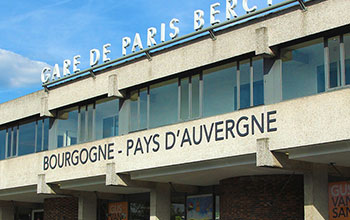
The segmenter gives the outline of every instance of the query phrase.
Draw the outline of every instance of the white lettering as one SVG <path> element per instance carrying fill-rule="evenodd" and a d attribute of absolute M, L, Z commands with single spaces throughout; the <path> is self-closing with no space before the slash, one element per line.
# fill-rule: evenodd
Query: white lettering
<path fill-rule="evenodd" d="M 93 49 L 91 50 L 90 51 L 90 66 L 92 67 L 97 65 L 99 61 L 100 57 L 100 51 L 97 49 Z"/>
<path fill-rule="evenodd" d="M 111 51 L 106 48 L 111 47 L 111 44 L 108 43 L 108 44 L 103 45 L 103 62 L 107 62 L 110 61 L 110 58 L 107 57 L 107 53 L 108 55 Z"/>
<path fill-rule="evenodd" d="M 243 0 L 243 7 L 246 12 L 249 13 L 253 12 L 257 10 L 257 6 L 253 6 L 252 8 L 249 8 L 248 4 L 248 0 Z"/>
<path fill-rule="evenodd" d="M 47 83 L 49 81 L 51 74 L 49 72 L 52 70 L 48 67 L 47 67 L 43 68 L 43 69 L 41 73 L 41 79 L 42 83 Z"/>
<path fill-rule="evenodd" d="M 132 48 L 132 52 L 135 52 L 137 47 L 139 47 L 140 50 L 144 49 L 143 48 L 142 42 L 140 36 L 140 34 L 138 33 L 135 34 L 134 42 Z"/>
<path fill-rule="evenodd" d="M 239 16 L 237 14 L 234 10 L 235 7 L 236 9 L 237 4 L 237 0 L 226 0 L 226 19 L 229 20 L 231 19 L 231 16 L 235 18 Z"/>
<path fill-rule="evenodd" d="M 179 23 L 179 20 L 175 18 L 173 18 L 170 22 L 169 27 L 170 25 L 170 29 L 174 30 L 174 33 L 170 33 L 169 36 L 173 39 L 177 37 L 178 37 L 180 31 L 178 27 L 175 26 L 175 23 Z"/>
<path fill-rule="evenodd" d="M 131 39 L 128 37 L 124 37 L 122 40 L 122 55 L 125 56 L 126 56 L 126 49 L 129 45 L 130 47 Z"/>
<path fill-rule="evenodd" d="M 194 13 L 194 30 L 197 31 L 203 28 L 203 27 L 205 23 L 204 18 L 203 20 L 204 15 L 204 11 L 200 10 L 196 10 Z"/>
<path fill-rule="evenodd" d="M 148 29 L 147 32 L 147 43 L 148 47 L 150 47 L 157 44 L 154 38 L 155 37 L 157 33 L 157 29 L 153 27 L 152 27 Z"/>
<path fill-rule="evenodd" d="M 63 75 L 66 76 L 71 74 L 69 69 L 71 65 L 71 61 L 67 59 L 68 60 L 64 60 L 63 65 Z"/>
<path fill-rule="evenodd" d="M 220 3 L 215 3 L 211 5 L 210 6 L 210 21 L 211 25 L 214 25 L 220 23 L 220 20 L 216 19 L 215 20 L 215 15 L 220 14 L 220 11 L 219 10 L 215 10 L 216 7 L 220 6 Z"/>
<path fill-rule="evenodd" d="M 161 26 L 161 42 L 165 42 L 165 27 L 166 29 L 165 23 L 162 23 Z"/>
<path fill-rule="evenodd" d="M 73 72 L 75 73 L 80 72 L 80 69 L 77 67 L 80 63 L 81 62 L 77 60 L 80 59 L 81 56 L 79 55 L 77 55 L 73 57 Z"/>
<path fill-rule="evenodd" d="M 51 79 L 52 81 L 56 79 L 57 77 L 57 79 L 61 78 L 60 72 L 58 64 L 55 64 L 53 71 L 53 73 L 51 77 Z"/>

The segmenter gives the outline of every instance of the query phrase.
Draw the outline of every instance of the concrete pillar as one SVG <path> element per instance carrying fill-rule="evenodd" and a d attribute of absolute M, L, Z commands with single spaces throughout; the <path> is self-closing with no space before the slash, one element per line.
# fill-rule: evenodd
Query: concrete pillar
<path fill-rule="evenodd" d="M 14 208 L 12 207 L 0 207 L 0 220 L 14 220 L 15 215 Z"/>
<path fill-rule="evenodd" d="M 328 220 L 328 169 L 327 165 L 313 164 L 312 170 L 309 172 L 304 174 L 304 220 Z"/>
<path fill-rule="evenodd" d="M 92 194 L 86 194 L 79 196 L 78 211 L 78 220 L 96 220 L 97 218 L 97 199 L 95 195 L 91 193 Z"/>
<path fill-rule="evenodd" d="M 170 189 L 170 185 L 168 184 L 164 184 L 158 183 L 155 188 L 151 190 L 150 197 L 150 220 L 169 220 L 170 218 L 171 194 Z"/>

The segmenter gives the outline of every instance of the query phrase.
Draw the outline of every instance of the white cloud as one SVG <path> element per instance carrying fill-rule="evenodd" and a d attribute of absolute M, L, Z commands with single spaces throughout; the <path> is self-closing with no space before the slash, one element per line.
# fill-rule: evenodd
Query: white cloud
<path fill-rule="evenodd" d="M 36 61 L 10 51 L 0 49 L 0 86 L 4 88 L 4 87 L 9 88 L 22 88 L 41 84 L 40 76 L 41 72 L 44 67 L 50 67 L 50 65 L 40 61 Z"/>

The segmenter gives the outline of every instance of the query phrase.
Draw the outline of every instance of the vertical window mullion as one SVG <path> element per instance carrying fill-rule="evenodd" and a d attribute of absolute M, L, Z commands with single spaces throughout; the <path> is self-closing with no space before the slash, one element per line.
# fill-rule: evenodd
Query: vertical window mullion
<path fill-rule="evenodd" d="M 188 98 L 189 106 L 189 117 L 187 118 L 191 119 L 192 117 L 192 76 L 189 77 L 189 83 L 188 85 L 189 89 L 188 87 L 189 91 L 189 100 Z"/>
<path fill-rule="evenodd" d="M 10 149 L 10 157 L 14 156 L 13 155 L 13 149 L 14 135 L 14 130 L 13 132 L 14 128 L 13 126 L 11 129 L 11 142 L 10 146 L 11 144 Z"/>
<path fill-rule="evenodd" d="M 341 86 L 345 86 L 345 73 L 346 69 L 345 62 L 345 50 L 344 39 L 344 35 L 341 35 L 340 38 L 340 58 L 341 74 Z"/>
<path fill-rule="evenodd" d="M 8 140 L 9 130 L 7 129 L 6 128 L 6 133 L 5 148 L 5 158 L 8 158 L 8 143 L 9 145 Z"/>
<path fill-rule="evenodd" d="M 96 138 L 95 132 L 96 128 L 95 130 L 96 126 L 96 102 L 94 102 L 93 105 L 92 120 L 92 140 L 95 140 Z"/>
<path fill-rule="evenodd" d="M 201 118 L 203 115 L 203 91 L 204 87 L 203 76 L 203 72 L 201 72 L 199 78 L 200 76 L 199 85 L 199 117 Z"/>
<path fill-rule="evenodd" d="M 44 150 L 45 145 L 44 147 L 45 143 L 45 126 L 44 119 L 39 121 L 42 123 L 42 127 L 41 132 L 42 132 L 41 143 L 41 151 L 45 151 Z M 48 118 L 47 120 L 49 120 Z"/>
<path fill-rule="evenodd" d="M 137 129 L 138 131 L 141 127 L 141 101 L 140 94 L 140 90 L 138 90 L 138 94 L 137 107 Z"/>
<path fill-rule="evenodd" d="M 149 129 L 150 125 L 150 88 L 148 85 L 147 90 L 147 129 Z"/>
<path fill-rule="evenodd" d="M 77 131 L 78 129 L 77 136 L 77 143 L 81 143 L 81 108 L 79 105 L 78 112 L 78 120 Z M 65 144 L 65 143 L 62 145 L 65 146 L 68 146 L 66 145 Z M 66 139 L 64 136 L 64 141 L 65 142 L 65 138 Z"/>
<path fill-rule="evenodd" d="M 35 140 L 34 148 L 35 150 L 33 151 L 37 153 L 37 146 L 38 132 L 38 121 L 36 121 L 35 126 Z"/>
<path fill-rule="evenodd" d="M 330 66 L 329 62 L 330 58 L 329 55 L 328 38 L 324 38 L 324 66 L 325 70 L 324 68 L 325 76 L 325 91 L 329 90 L 330 84 L 329 85 L 330 70 Z"/>
<path fill-rule="evenodd" d="M 253 95 L 254 91 L 253 89 L 254 83 L 254 77 L 253 79 L 254 75 L 253 64 L 252 58 L 250 58 L 250 106 L 253 106 L 254 104 L 253 100 L 254 94 Z"/>
<path fill-rule="evenodd" d="M 178 81 L 178 121 L 181 121 L 181 106 L 182 108 L 181 104 L 181 100 L 182 102 L 181 97 L 182 93 L 181 92 L 181 79 L 179 76 Z"/>
<path fill-rule="evenodd" d="M 89 118 L 88 111 L 88 105 L 86 105 L 85 108 L 85 135 L 84 133 L 85 140 L 84 140 L 85 142 L 88 141 L 89 127 L 89 123 L 88 118 L 89 120 L 88 116 Z"/>
<path fill-rule="evenodd" d="M 238 60 L 237 65 L 237 73 L 236 71 L 237 77 L 236 77 L 237 79 L 237 109 L 240 109 L 240 63 Z"/>
<path fill-rule="evenodd" d="M 16 142 L 16 152 L 15 156 L 18 156 L 19 144 L 19 137 L 20 133 L 19 130 L 19 126 L 17 126 L 16 130 L 17 128 Z"/>

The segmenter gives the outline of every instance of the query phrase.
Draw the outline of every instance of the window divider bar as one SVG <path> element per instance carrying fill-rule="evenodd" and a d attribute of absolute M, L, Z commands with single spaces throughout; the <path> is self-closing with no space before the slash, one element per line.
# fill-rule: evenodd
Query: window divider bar
<path fill-rule="evenodd" d="M 240 108 L 240 69 L 239 62 L 237 62 L 237 72 L 236 70 L 237 78 L 236 76 L 237 80 L 237 110 L 241 109 Z"/>
<path fill-rule="evenodd" d="M 199 78 L 200 76 L 199 83 L 199 117 L 202 118 L 203 116 L 203 94 L 204 84 L 203 77 L 203 73 L 200 73 Z"/>
<path fill-rule="evenodd" d="M 250 58 L 250 106 L 253 106 L 254 104 L 254 99 L 253 101 L 254 96 L 253 92 L 254 92 L 253 88 L 254 84 L 254 77 L 253 79 L 254 75 L 253 64 L 252 58 Z"/>
<path fill-rule="evenodd" d="M 346 72 L 345 61 L 345 53 L 344 36 L 342 35 L 340 35 L 340 58 L 341 74 L 341 86 L 345 86 L 345 79 L 346 81 L 345 76 Z"/>
<path fill-rule="evenodd" d="M 7 129 L 6 128 L 6 133 L 5 148 L 5 158 L 9 157 L 8 156 L 8 143 L 9 145 L 8 140 L 9 136 L 8 138 L 9 133 L 8 135 L 9 130 Z"/>
<path fill-rule="evenodd" d="M 140 117 L 141 119 L 141 103 L 140 94 L 140 90 L 138 90 L 138 94 L 137 107 L 137 130 L 139 130 L 141 126 L 140 122 L 141 123 Z"/>
<path fill-rule="evenodd" d="M 16 142 L 16 154 L 13 156 L 18 156 L 18 155 L 19 151 L 18 153 L 19 147 L 19 137 L 20 133 L 19 130 L 20 132 L 19 127 L 18 125 L 17 127 L 16 130 L 17 128 Z"/>
<path fill-rule="evenodd" d="M 37 145 L 38 139 L 38 125 L 39 121 L 37 120 L 35 124 L 35 131 L 34 146 L 34 151 L 35 153 L 39 151 L 37 151 L 37 147 L 38 143 Z"/>
<path fill-rule="evenodd" d="M 324 38 L 324 65 L 325 71 L 324 69 L 325 75 L 325 91 L 328 91 L 330 86 L 329 81 L 329 76 L 330 72 L 329 61 L 330 60 L 329 55 L 328 38 Z"/>
<path fill-rule="evenodd" d="M 81 143 L 81 107 L 79 107 L 78 110 L 78 118 L 77 133 L 77 143 Z M 63 145 L 65 146 L 67 145 L 64 145 L 64 142 Z"/>
<path fill-rule="evenodd" d="M 178 121 L 181 121 L 181 78 L 178 78 L 178 111 L 177 118 L 178 116 Z"/>
<path fill-rule="evenodd" d="M 189 79 L 189 85 L 188 83 L 189 89 L 188 87 L 189 91 L 189 100 L 188 98 L 189 106 L 189 114 L 188 119 L 191 119 L 192 117 L 192 84 L 193 86 L 192 81 L 192 76 L 190 76 Z"/>
<path fill-rule="evenodd" d="M 42 127 L 42 132 L 41 130 L 42 134 L 41 147 L 41 151 L 44 151 L 45 144 L 44 139 L 45 141 L 45 122 L 44 124 L 45 120 L 44 118 L 42 121 L 41 119 Z M 49 120 L 48 118 L 47 120 Z"/>
<path fill-rule="evenodd" d="M 150 88 L 148 85 L 147 90 L 147 129 L 151 128 L 150 127 Z"/>

